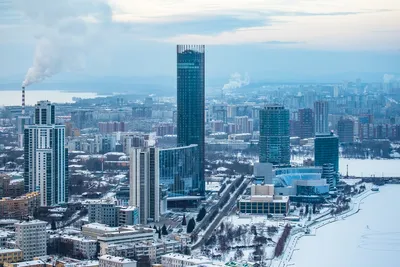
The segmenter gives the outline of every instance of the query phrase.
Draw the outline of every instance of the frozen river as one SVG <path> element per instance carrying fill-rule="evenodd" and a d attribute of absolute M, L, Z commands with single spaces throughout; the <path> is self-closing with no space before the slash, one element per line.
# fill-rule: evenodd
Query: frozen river
<path fill-rule="evenodd" d="M 360 212 L 343 220 L 325 226 L 317 230 L 317 236 L 307 236 L 300 239 L 297 245 L 298 250 L 294 252 L 290 265 L 298 267 L 374 267 L 379 266 L 392 267 L 396 267 L 400 266 L 400 231 L 399 226 L 400 216 L 397 205 L 400 201 L 400 185 L 386 185 L 380 188 L 380 192 L 372 195 L 362 201 Z"/>
<path fill-rule="evenodd" d="M 396 159 L 388 160 L 374 160 L 368 159 L 364 160 L 360 159 L 349 159 L 341 158 L 339 162 L 339 170 L 342 175 L 346 175 L 347 164 L 348 165 L 349 175 L 352 176 L 359 176 L 368 177 L 372 175 L 379 177 L 383 176 L 386 177 L 400 177 L 400 167 L 399 169 L 400 160 L 394 160 Z"/>

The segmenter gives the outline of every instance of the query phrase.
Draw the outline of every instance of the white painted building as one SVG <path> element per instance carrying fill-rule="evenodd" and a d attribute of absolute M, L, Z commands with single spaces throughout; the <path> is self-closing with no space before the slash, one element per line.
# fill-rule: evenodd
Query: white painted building
<path fill-rule="evenodd" d="M 125 258 L 111 256 L 109 255 L 104 255 L 100 257 L 99 258 L 99 267 L 135 267 L 137 266 L 137 262 L 136 261 Z"/>
<path fill-rule="evenodd" d="M 197 257 L 176 253 L 172 253 L 161 256 L 161 263 L 163 267 L 181 267 L 198 265 L 205 264 L 210 264 L 213 262 L 207 258 L 203 257 Z"/>
<path fill-rule="evenodd" d="M 24 255 L 24 260 L 31 260 L 35 257 L 43 256 L 46 255 L 47 247 L 47 237 L 46 228 L 47 222 L 43 221 L 35 220 L 15 223 L 15 229 L 16 247 L 22 250 Z"/>

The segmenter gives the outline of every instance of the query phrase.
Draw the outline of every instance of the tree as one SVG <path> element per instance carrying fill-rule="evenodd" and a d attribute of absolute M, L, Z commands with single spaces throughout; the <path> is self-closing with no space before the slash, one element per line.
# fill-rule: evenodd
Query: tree
<path fill-rule="evenodd" d="M 191 218 L 188 223 L 187 228 L 187 233 L 192 233 L 196 225 L 196 223 L 194 219 L 195 218 Z"/>
<path fill-rule="evenodd" d="M 244 255 L 243 251 L 241 249 L 237 249 L 235 253 L 234 258 L 236 260 L 240 260 Z"/>
<path fill-rule="evenodd" d="M 164 224 L 161 230 L 162 231 L 162 235 L 168 235 L 168 232 L 165 224 Z"/>
<path fill-rule="evenodd" d="M 161 230 L 158 230 L 158 238 L 161 239 L 162 239 Z"/>
<path fill-rule="evenodd" d="M 316 212 L 316 204 L 314 202 L 313 207 L 313 214 L 317 213 Z"/>
<path fill-rule="evenodd" d="M 51 222 L 51 230 L 55 231 L 57 229 L 55 220 L 53 219 Z"/>
<path fill-rule="evenodd" d="M 252 225 L 250 230 L 252 234 L 256 236 L 257 234 L 257 230 L 255 225 Z"/>
<path fill-rule="evenodd" d="M 186 218 L 184 214 L 182 221 L 182 225 L 184 226 L 187 225 Z"/>
<path fill-rule="evenodd" d="M 220 227 L 220 232 L 224 232 L 224 226 L 225 226 L 223 222 L 221 222 Z"/>
<path fill-rule="evenodd" d="M 273 236 L 274 235 L 278 232 L 278 228 L 275 226 L 268 226 L 267 228 L 267 232 L 269 236 Z"/>
<path fill-rule="evenodd" d="M 309 212 L 309 206 L 307 203 L 305 210 L 305 214 L 306 216 Z"/>
<path fill-rule="evenodd" d="M 199 212 L 197 216 L 196 221 L 199 222 L 204 218 L 207 212 L 205 208 L 203 207 L 202 207 Z"/>

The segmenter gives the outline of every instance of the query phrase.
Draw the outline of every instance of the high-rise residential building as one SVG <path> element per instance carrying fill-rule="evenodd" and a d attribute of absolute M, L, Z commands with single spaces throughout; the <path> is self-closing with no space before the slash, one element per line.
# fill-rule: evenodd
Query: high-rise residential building
<path fill-rule="evenodd" d="M 290 164 L 290 144 L 289 121 L 289 111 L 282 106 L 278 105 L 270 105 L 260 109 L 260 135 L 259 139 L 260 155 L 260 163 L 264 163 L 268 162 L 277 165 L 286 165 Z"/>
<path fill-rule="evenodd" d="M 339 140 L 341 143 L 352 143 L 354 140 L 354 121 L 350 119 L 341 118 L 338 122 L 337 130 L 338 134 Z"/>
<path fill-rule="evenodd" d="M 46 228 L 47 222 L 43 221 L 35 220 L 30 221 L 26 221 L 15 223 L 15 234 L 16 246 L 23 251 L 23 257 L 25 261 L 31 260 L 35 257 L 45 256 L 47 249 L 47 237 Z"/>
<path fill-rule="evenodd" d="M 135 206 L 139 208 L 139 222 L 142 224 L 146 224 L 149 222 L 158 222 L 159 220 L 160 191 L 159 178 L 159 149 L 152 147 L 148 148 L 132 148 L 130 155 L 130 205 Z"/>
<path fill-rule="evenodd" d="M 25 126 L 24 135 L 24 156 L 25 160 L 24 173 L 24 177 L 25 193 L 40 191 L 40 206 L 53 206 L 57 204 L 67 203 L 68 199 L 68 151 L 65 147 L 65 125 L 55 125 L 55 106 L 48 101 L 39 101 L 35 107 L 34 125 Z"/>
<path fill-rule="evenodd" d="M 92 110 L 88 110 L 80 109 L 71 112 L 71 120 L 76 128 L 81 129 L 91 127 L 93 122 L 93 112 Z"/>
<path fill-rule="evenodd" d="M 332 133 L 331 134 L 321 135 L 317 135 L 315 139 L 314 149 L 315 157 L 315 166 L 321 166 L 321 167 L 325 164 L 333 164 L 334 169 L 335 173 L 339 171 L 339 138 Z"/>
<path fill-rule="evenodd" d="M 118 217 L 119 209 L 113 201 L 104 200 L 100 200 L 98 201 L 94 201 L 89 203 L 88 206 L 88 219 L 89 223 L 94 223 L 94 222 L 103 224 L 107 225 L 111 227 L 115 227 L 118 226 Z"/>
<path fill-rule="evenodd" d="M 329 106 L 327 101 L 316 101 L 314 104 L 314 109 L 315 129 L 315 133 L 316 135 L 321 134 L 325 134 L 329 133 L 329 127 L 328 118 L 329 110 Z"/>
<path fill-rule="evenodd" d="M 177 48 L 177 131 L 177 140 L 178 146 L 187 146 L 193 144 L 198 144 L 199 162 L 199 172 L 200 172 L 198 185 L 199 189 L 198 191 L 200 195 L 204 195 L 205 190 L 204 169 L 205 145 L 205 45 L 178 45 Z"/>
<path fill-rule="evenodd" d="M 309 108 L 305 108 L 303 109 L 299 109 L 298 113 L 299 127 L 299 136 L 301 139 L 314 137 L 314 121 L 313 110 Z"/>
<path fill-rule="evenodd" d="M 248 116 L 236 116 L 235 119 L 235 123 L 236 131 L 234 132 L 239 133 L 248 133 L 252 132 L 252 128 L 250 132 L 249 125 L 249 120 Z"/>

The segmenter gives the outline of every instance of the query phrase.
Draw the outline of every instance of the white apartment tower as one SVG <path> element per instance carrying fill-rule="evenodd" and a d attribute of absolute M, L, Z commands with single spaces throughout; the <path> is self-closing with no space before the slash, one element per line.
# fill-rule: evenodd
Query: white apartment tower
<path fill-rule="evenodd" d="M 33 124 L 25 127 L 24 132 L 24 157 L 25 161 L 24 172 L 24 178 L 25 192 L 40 192 L 40 206 L 51 206 L 68 202 L 68 151 L 65 147 L 65 125 L 55 125 L 55 106 L 48 101 L 39 101 L 35 107 L 35 114 Z"/>
<path fill-rule="evenodd" d="M 159 149 L 152 147 L 148 148 L 132 148 L 130 154 L 130 205 L 135 206 L 139 208 L 139 224 L 146 224 L 149 222 L 159 222 L 159 216 L 160 191 L 159 180 Z"/>
<path fill-rule="evenodd" d="M 314 103 L 314 107 L 315 127 L 315 133 L 316 135 L 325 134 L 329 133 L 328 120 L 329 107 L 327 101 L 317 101 Z"/>
<path fill-rule="evenodd" d="M 27 221 L 15 223 L 15 230 L 16 246 L 23 251 L 24 261 L 34 260 L 32 259 L 35 257 L 45 256 L 47 253 L 47 237 L 46 228 L 47 222 L 43 221 L 35 220 Z"/>

